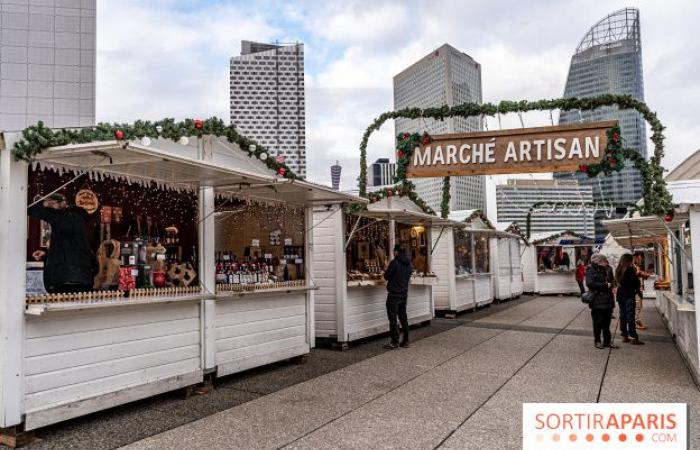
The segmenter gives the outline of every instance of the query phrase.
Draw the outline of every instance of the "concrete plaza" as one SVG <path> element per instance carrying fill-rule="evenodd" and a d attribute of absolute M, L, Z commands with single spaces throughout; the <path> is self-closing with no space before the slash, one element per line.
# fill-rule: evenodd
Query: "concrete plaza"
<path fill-rule="evenodd" d="M 619 343 L 620 349 L 602 350 L 593 347 L 590 315 L 587 307 L 574 297 L 537 297 L 471 320 L 458 320 L 443 331 L 415 342 L 412 348 L 385 352 L 343 367 L 133 443 L 125 447 L 132 450 L 209 448 L 213 449 L 252 448 L 322 449 L 343 448 L 482 449 L 491 448 L 518 449 L 521 444 L 522 402 L 683 402 L 689 405 L 691 448 L 700 448 L 700 393 L 652 302 L 646 302 L 643 317 L 649 328 L 640 335 L 647 345 L 635 346 Z M 216 391 L 201 397 L 217 396 Z"/>

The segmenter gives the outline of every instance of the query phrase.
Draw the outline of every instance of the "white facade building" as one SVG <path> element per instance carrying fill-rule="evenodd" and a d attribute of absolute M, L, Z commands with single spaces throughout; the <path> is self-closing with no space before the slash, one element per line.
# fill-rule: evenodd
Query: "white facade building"
<path fill-rule="evenodd" d="M 481 65 L 467 55 L 449 45 L 445 44 L 429 54 L 394 77 L 394 106 L 396 110 L 411 107 L 427 108 L 446 105 L 453 106 L 467 102 L 482 103 Z M 427 119 L 396 119 L 395 124 L 396 134 L 407 132 L 427 132 L 431 134 L 477 131 L 481 129 L 480 119 L 476 117 L 467 119 L 456 117 L 438 121 Z M 485 178 L 481 176 L 462 176 L 451 178 L 451 195 L 450 210 L 486 209 L 485 188 Z M 417 192 L 434 210 L 439 211 L 442 198 L 442 178 L 417 178 L 411 180 L 416 186 Z"/>
<path fill-rule="evenodd" d="M 593 202 L 592 186 L 580 186 L 576 180 L 536 180 L 510 179 L 506 185 L 500 185 L 496 186 L 497 210 L 498 222 L 517 222 L 521 229 L 525 229 L 528 210 L 537 202 Z M 590 237 L 594 236 L 594 219 L 592 211 L 577 207 L 568 209 L 558 209 L 552 212 L 539 210 L 531 215 L 531 234 L 553 233 L 565 230 L 570 230 Z"/>
<path fill-rule="evenodd" d="M 241 134 L 255 140 L 270 150 L 272 156 L 281 156 L 297 175 L 306 177 L 305 108 L 304 79 L 304 44 L 280 45 L 241 41 L 241 56 L 232 57 L 230 64 L 230 118 L 232 123 L 236 125 Z"/>
<path fill-rule="evenodd" d="M 95 125 L 95 84 L 96 0 L 45 0 L 39 1 L 1 0 L 0 8 L 0 129 L 6 131 L 18 131 L 42 121 L 49 127 L 74 127 Z"/>
<path fill-rule="evenodd" d="M 396 164 L 392 162 L 387 158 L 380 158 L 370 165 L 368 172 L 368 185 L 373 191 L 387 186 L 394 185 L 394 178 L 396 170 Z"/>

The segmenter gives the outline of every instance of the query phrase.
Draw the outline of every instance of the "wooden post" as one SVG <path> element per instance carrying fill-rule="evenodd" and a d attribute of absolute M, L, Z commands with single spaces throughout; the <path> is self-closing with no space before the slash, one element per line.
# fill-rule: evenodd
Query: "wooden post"
<path fill-rule="evenodd" d="M 22 423 L 24 397 L 24 365 L 26 262 L 27 222 L 27 182 L 28 168 L 26 163 L 14 161 L 10 149 L 14 142 L 10 135 L 0 136 L 0 268 L 0 344 L 0 428 L 8 428 Z"/>

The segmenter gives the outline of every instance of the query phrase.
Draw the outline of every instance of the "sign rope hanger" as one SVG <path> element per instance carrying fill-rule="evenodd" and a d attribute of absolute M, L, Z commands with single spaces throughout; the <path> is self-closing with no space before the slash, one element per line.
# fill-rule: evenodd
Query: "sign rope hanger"
<path fill-rule="evenodd" d="M 404 192 L 412 191 L 414 187 L 408 178 L 416 176 L 411 167 L 415 150 L 420 149 L 422 161 L 427 161 L 426 154 L 429 146 L 431 161 L 443 168 L 451 166 L 445 162 L 467 161 L 467 152 L 463 151 L 461 161 L 459 152 L 466 143 L 471 150 L 470 139 L 489 138 L 504 140 L 501 154 L 496 155 L 496 143 L 481 142 L 477 149 L 477 163 L 467 171 L 459 164 L 440 172 L 423 172 L 420 176 L 443 176 L 445 180 L 441 212 L 444 218 L 449 211 L 449 176 L 503 173 L 523 173 L 565 171 L 580 171 L 591 177 L 601 174 L 607 176 L 622 169 L 628 160 L 640 172 L 642 179 L 643 202 L 639 209 L 644 214 L 664 214 L 672 208 L 672 199 L 665 186 L 661 161 L 664 155 L 664 128 L 654 112 L 645 103 L 626 95 L 605 94 L 597 97 L 581 98 L 576 97 L 534 101 L 502 101 L 498 104 L 488 103 L 483 104 L 469 103 L 431 108 L 409 108 L 383 113 L 373 121 L 364 133 L 360 146 L 360 169 L 359 190 L 361 196 L 369 197 L 367 190 L 367 144 L 370 136 L 388 120 L 400 118 L 444 120 L 451 117 L 495 117 L 500 121 L 500 114 L 517 113 L 523 128 L 522 113 L 530 111 L 574 110 L 591 111 L 602 107 L 615 106 L 622 110 L 631 109 L 638 111 L 651 127 L 654 152 L 648 162 L 636 150 L 624 147 L 619 127 L 614 123 L 585 124 L 473 133 L 477 136 L 431 136 L 427 133 L 405 133 L 397 137 L 397 166 L 395 182 L 401 184 Z M 523 144 L 529 132 L 550 133 L 544 144 L 530 140 L 530 145 Z M 437 151 L 438 143 L 451 139 L 465 138 L 455 152 L 447 143 Z M 503 136 L 510 136 L 519 143 L 519 147 L 509 148 L 509 140 Z M 489 172 L 488 165 L 496 166 L 497 156 L 503 157 L 499 166 Z M 559 140 L 568 138 L 568 148 Z M 533 161 L 533 155 L 538 151 L 539 161 Z M 568 137 L 556 134 L 568 132 Z M 546 161 L 547 167 L 543 167 L 542 159 Z M 579 162 L 577 168 L 572 160 Z"/>

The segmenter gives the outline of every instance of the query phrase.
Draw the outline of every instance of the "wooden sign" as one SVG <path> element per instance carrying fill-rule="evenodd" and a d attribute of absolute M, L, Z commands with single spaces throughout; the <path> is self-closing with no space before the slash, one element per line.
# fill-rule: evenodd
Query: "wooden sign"
<path fill-rule="evenodd" d="M 96 212 L 99 206 L 99 202 L 96 194 L 92 191 L 88 189 L 82 189 L 76 194 L 75 201 L 76 206 L 80 207 L 84 209 L 90 214 Z"/>
<path fill-rule="evenodd" d="M 616 120 L 586 123 L 532 128 L 439 135 L 432 136 L 432 142 L 415 148 L 407 167 L 407 177 L 441 177 L 453 175 L 473 175 L 578 171 L 579 165 L 588 165 L 600 162 L 604 155 L 607 145 L 607 131 L 617 124 Z"/>

